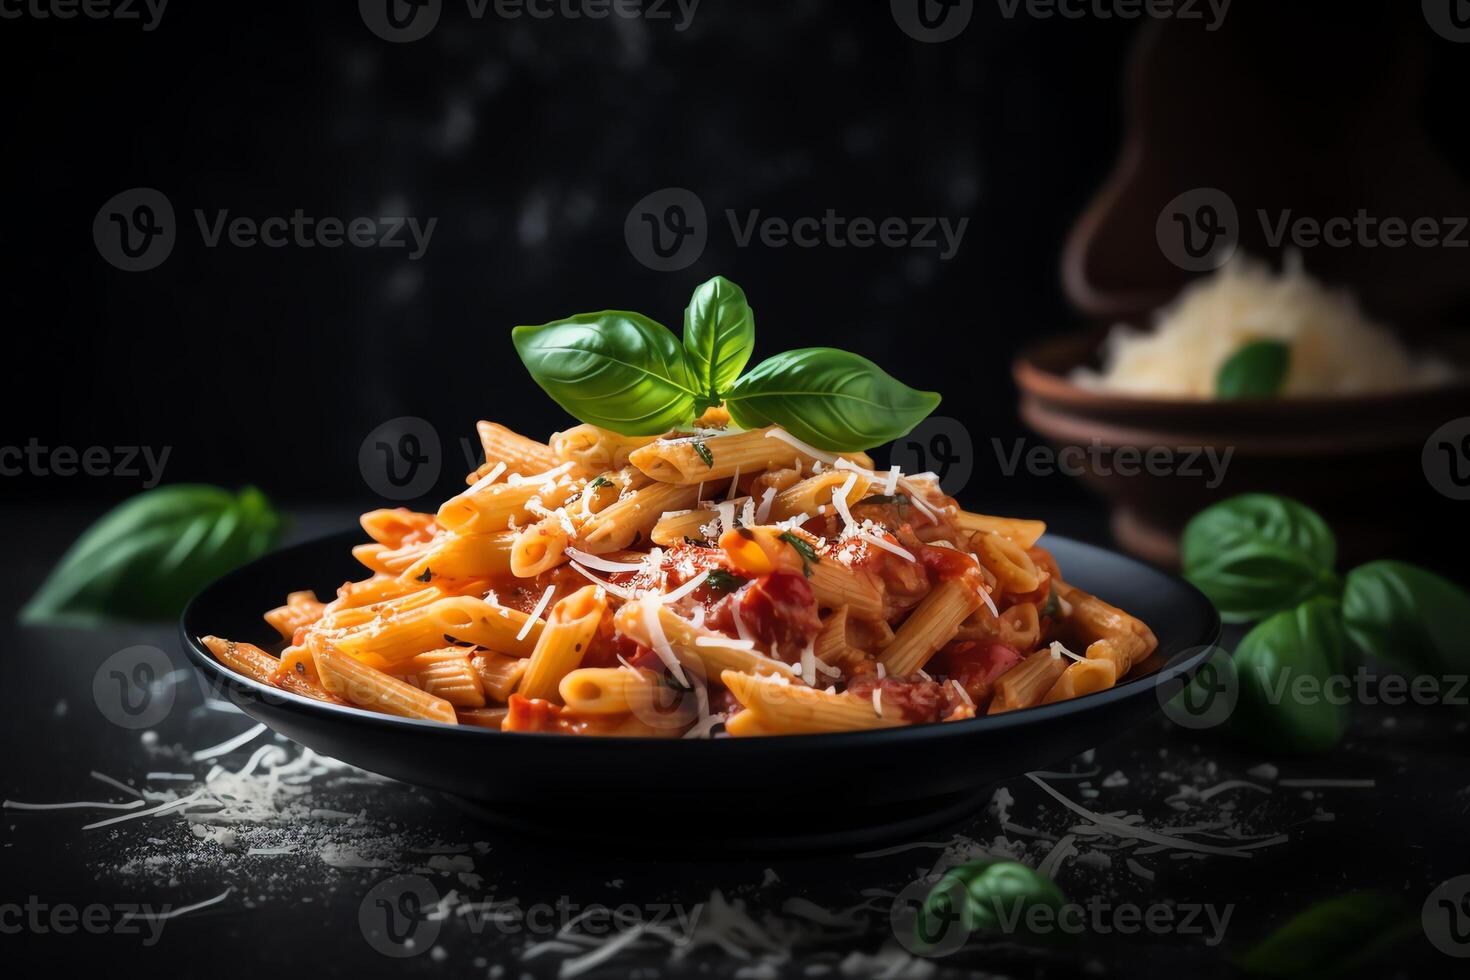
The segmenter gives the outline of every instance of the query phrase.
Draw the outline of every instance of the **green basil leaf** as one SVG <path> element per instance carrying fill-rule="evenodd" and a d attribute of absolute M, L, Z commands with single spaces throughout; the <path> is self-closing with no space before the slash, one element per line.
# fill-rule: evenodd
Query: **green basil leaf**
<path fill-rule="evenodd" d="M 1347 574 L 1342 604 L 1344 620 L 1348 636 L 1358 648 L 1385 661 L 1424 674 L 1463 674 L 1470 668 L 1470 594 L 1434 573 L 1403 562 L 1384 560 L 1364 564 Z"/>
<path fill-rule="evenodd" d="M 22 622 L 37 624 L 65 623 L 89 625 L 113 619 L 164 620 L 176 617 L 194 594 L 217 577 L 269 551 L 281 529 L 281 521 L 262 492 L 250 486 L 235 494 L 223 488 L 203 485 L 173 485 L 146 491 L 112 509 L 79 537 L 21 612 Z"/>
<path fill-rule="evenodd" d="M 1333 594 L 1339 584 L 1332 570 L 1336 557 L 1336 540 L 1324 521 L 1312 510 L 1292 499 L 1263 494 L 1248 494 L 1227 499 L 1200 512 L 1186 525 L 1181 542 L 1181 561 L 1185 577 L 1209 597 L 1227 622 L 1253 621 L 1295 605 L 1318 594 Z"/>
<path fill-rule="evenodd" d="M 1017 941 L 1054 938 L 1061 932 L 1056 927 L 1037 935 L 1031 932 L 1028 911 L 1035 906 L 1044 906 L 1052 910 L 1051 923 L 1057 923 L 1055 916 L 1066 904 L 1066 898 L 1053 881 L 1019 862 L 983 859 L 952 868 L 937 882 L 919 912 L 915 927 L 922 944 L 924 937 L 939 938 L 957 923 L 972 934 L 987 938 Z"/>
<path fill-rule="evenodd" d="M 784 353 L 761 362 L 725 392 L 725 402 L 735 422 L 746 429 L 778 425 L 793 435 L 823 450 L 855 453 L 902 437 L 939 405 L 939 394 L 915 390 L 897 381 L 872 362 L 856 354 L 829 348 L 807 348 Z"/>
<path fill-rule="evenodd" d="M 568 413 L 584 422 L 627 435 L 656 435 L 693 422 L 699 392 L 682 347 L 667 328 L 640 314 L 621 310 L 584 314 L 537 326 L 517 326 L 512 333 L 517 351 L 535 381 Z"/>
<path fill-rule="evenodd" d="M 1291 350 L 1287 343 L 1274 340 L 1262 340 L 1245 344 L 1223 363 L 1216 376 L 1216 398 L 1223 399 L 1264 398 L 1276 397 L 1281 391 L 1290 368 Z"/>
<path fill-rule="evenodd" d="M 1351 706 L 1351 692 L 1345 683 L 1345 640 L 1338 602 L 1320 596 L 1287 611 L 1276 613 L 1248 631 L 1233 656 L 1240 690 L 1231 726 L 1253 741 L 1279 752 L 1321 752 L 1337 744 L 1347 729 Z"/>
<path fill-rule="evenodd" d="M 1348 974 L 1375 959 L 1411 935 L 1422 934 L 1422 926 L 1417 916 L 1411 916 L 1396 897 L 1378 892 L 1352 892 L 1317 904 L 1298 914 L 1250 950 L 1237 961 L 1242 970 L 1250 975 L 1276 977 L 1337 977 Z"/>
<path fill-rule="evenodd" d="M 736 382 L 754 351 L 754 315 L 741 288 L 723 277 L 717 276 L 696 288 L 684 315 L 683 342 L 695 380 L 702 396 L 695 413 L 722 403 L 722 393 Z"/>

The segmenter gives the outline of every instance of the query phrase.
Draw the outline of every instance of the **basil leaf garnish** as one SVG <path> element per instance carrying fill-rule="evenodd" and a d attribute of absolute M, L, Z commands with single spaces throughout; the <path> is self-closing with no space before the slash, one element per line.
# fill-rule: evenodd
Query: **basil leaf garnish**
<path fill-rule="evenodd" d="M 1266 398 L 1274 397 L 1281 392 L 1290 368 L 1291 350 L 1287 343 L 1275 340 L 1261 340 L 1245 344 L 1223 363 L 1216 376 L 1216 398 L 1223 399 Z"/>
<path fill-rule="evenodd" d="M 667 328 L 636 312 L 605 311 L 579 315 L 537 326 L 517 326 L 512 333 L 517 351 L 535 381 L 567 412 L 582 421 L 626 435 L 655 435 L 692 422 L 700 390 L 681 345 Z"/>
<path fill-rule="evenodd" d="M 1030 909 L 1042 906 L 1050 910 L 1049 919 L 1054 925 L 1057 915 L 1066 904 L 1065 896 L 1053 881 L 1026 865 L 1012 861 L 981 859 L 952 868 L 943 875 L 930 892 L 916 919 L 916 940 L 921 946 L 933 944 L 958 925 L 972 935 L 992 940 L 1039 941 L 1047 942 L 1056 939 L 1059 931 L 1055 928 L 1039 933 L 1032 933 Z"/>
<path fill-rule="evenodd" d="M 1375 960 L 1413 934 L 1422 936 L 1423 927 L 1418 917 L 1409 913 L 1395 896 L 1377 892 L 1353 892 L 1318 903 L 1301 912 L 1247 952 L 1236 963 L 1245 973 L 1255 976 L 1284 977 L 1357 975 L 1355 971 Z"/>
<path fill-rule="evenodd" d="M 123 502 L 91 526 L 76 541 L 21 612 L 22 622 L 37 624 L 62 623 L 92 625 L 113 619 L 162 620 L 175 618 L 194 594 L 219 576 L 269 551 L 281 528 L 281 521 L 265 496 L 255 487 L 246 487 L 237 494 L 215 486 L 179 484 L 148 490 Z"/>
<path fill-rule="evenodd" d="M 796 437 L 824 450 L 853 453 L 880 445 L 903 436 L 940 404 L 939 394 L 915 390 L 899 382 L 869 360 L 853 353 L 829 348 L 806 348 L 777 355 L 760 363 L 724 393 L 726 405 L 736 423 L 748 429 L 777 424 Z"/>
<path fill-rule="evenodd" d="M 696 414 L 721 403 L 723 392 L 734 384 L 754 351 L 754 315 L 741 288 L 723 277 L 717 276 L 697 287 L 685 312 L 683 342 L 701 398 L 695 408 Z"/>
<path fill-rule="evenodd" d="M 1317 594 L 1334 594 L 1339 583 L 1332 569 L 1336 558 L 1336 540 L 1324 520 L 1311 509 L 1291 499 L 1262 494 L 1248 494 L 1221 501 L 1198 514 L 1186 525 L 1181 544 L 1181 561 L 1185 577 L 1209 597 L 1227 622 L 1252 621 L 1293 606 Z"/>
<path fill-rule="evenodd" d="M 1346 577 L 1342 608 L 1347 634 L 1357 647 L 1385 661 L 1427 674 L 1459 674 L 1470 670 L 1470 595 L 1454 584 L 1426 570 L 1400 561 L 1383 560 L 1368 563 L 1352 570 Z"/>
<path fill-rule="evenodd" d="M 1350 702 L 1328 683 L 1345 672 L 1345 638 L 1337 602 L 1320 596 L 1267 618 L 1248 632 L 1235 652 L 1234 660 L 1239 682 L 1239 697 L 1231 725 L 1254 742 L 1276 749 L 1311 752 L 1329 749 L 1340 741 L 1349 724 Z"/>

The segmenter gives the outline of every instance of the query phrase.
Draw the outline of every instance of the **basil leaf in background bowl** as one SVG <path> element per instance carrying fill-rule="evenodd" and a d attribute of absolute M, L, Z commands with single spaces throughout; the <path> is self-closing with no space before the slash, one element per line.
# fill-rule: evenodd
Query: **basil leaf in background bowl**
<path fill-rule="evenodd" d="M 1470 670 L 1470 595 L 1454 584 L 1428 571 L 1400 561 L 1380 560 L 1353 569 L 1346 577 L 1342 608 L 1347 635 L 1358 648 L 1390 664 L 1423 674 L 1462 674 Z"/>
<path fill-rule="evenodd" d="M 1245 344 L 1223 363 L 1216 375 L 1215 395 L 1220 399 L 1272 398 L 1280 394 L 1289 372 L 1291 353 L 1288 343 L 1274 340 L 1261 340 Z"/>
<path fill-rule="evenodd" d="M 817 448 L 837 452 L 856 452 L 878 446 L 905 435 L 940 404 L 940 395 L 907 387 L 861 355 L 830 348 L 806 348 L 779 354 L 760 363 L 725 392 L 725 403 L 735 423 L 749 430 L 775 424 Z"/>
<path fill-rule="evenodd" d="M 111 620 L 169 620 L 179 615 L 191 597 L 211 581 L 269 551 L 283 525 L 267 498 L 255 487 L 246 487 L 237 494 L 216 486 L 181 484 L 148 490 L 122 503 L 94 523 L 76 541 L 20 613 L 22 623 L 92 625 Z"/>
<path fill-rule="evenodd" d="M 1378 892 L 1352 892 L 1314 905 L 1295 916 L 1237 960 L 1237 965 L 1248 975 L 1273 977 L 1339 977 L 1347 975 L 1374 960 L 1410 936 L 1423 933 L 1417 917 L 1411 916 L 1396 897 Z"/>
<path fill-rule="evenodd" d="M 696 413 L 720 404 L 723 392 L 737 381 L 753 353 L 755 336 L 754 315 L 741 287 L 717 275 L 696 289 L 684 314 L 683 344 L 701 396 Z"/>
<path fill-rule="evenodd" d="M 1230 727 L 1250 740 L 1275 751 L 1316 752 L 1336 746 L 1346 731 L 1351 711 L 1351 692 L 1344 683 L 1332 682 L 1345 677 L 1345 637 L 1337 601 L 1321 596 L 1269 617 L 1248 632 L 1233 655 L 1239 684 L 1239 697 Z"/>
<path fill-rule="evenodd" d="M 1336 558 L 1336 539 L 1322 518 L 1309 508 L 1292 499 L 1263 494 L 1246 494 L 1222 501 L 1197 514 L 1186 526 L 1181 541 L 1181 560 L 1184 576 L 1209 597 L 1227 622 L 1248 622 L 1291 607 L 1313 596 L 1335 594 L 1339 584 L 1333 569 Z"/>
<path fill-rule="evenodd" d="M 657 435 L 692 422 L 701 392 L 682 345 L 667 328 L 641 314 L 622 310 L 583 314 L 537 326 L 518 326 L 512 330 L 513 343 L 532 377 L 558 405 L 579 420 L 626 435 Z"/>

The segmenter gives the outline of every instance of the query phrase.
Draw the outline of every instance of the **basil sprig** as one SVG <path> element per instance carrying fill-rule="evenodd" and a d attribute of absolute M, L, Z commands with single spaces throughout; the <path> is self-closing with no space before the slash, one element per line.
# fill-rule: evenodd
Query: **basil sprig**
<path fill-rule="evenodd" d="M 1270 398 L 1280 394 L 1290 369 L 1291 351 L 1289 345 L 1278 340 L 1261 340 L 1245 344 L 1223 363 L 1216 376 L 1216 397 L 1220 399 Z"/>
<path fill-rule="evenodd" d="M 1032 934 L 1030 908 L 1048 907 L 1054 917 L 1066 904 L 1066 897 L 1052 880 L 1026 865 L 1012 861 L 981 859 L 948 869 L 930 891 L 915 920 L 915 940 L 921 947 L 937 945 L 956 925 L 971 936 L 1018 941 L 1043 941 L 1056 938 L 1056 930 Z"/>
<path fill-rule="evenodd" d="M 534 380 L 567 412 L 582 421 L 626 435 L 646 436 L 689 427 L 705 409 L 724 403 L 736 424 L 749 429 L 775 425 L 824 450 L 853 453 L 902 437 L 937 407 L 941 397 L 903 385 L 865 357 L 832 348 L 808 348 L 775 355 L 742 375 L 754 349 L 754 315 L 741 288 L 720 276 L 698 286 L 685 312 L 682 345 L 667 328 L 640 314 L 615 310 L 584 314 L 536 326 L 514 327 L 513 343 Z"/>
<path fill-rule="evenodd" d="M 1342 580 L 1335 574 L 1336 542 L 1322 517 L 1296 500 L 1254 493 L 1229 499 L 1200 512 L 1186 527 L 1181 545 L 1184 575 L 1211 599 L 1227 622 L 1260 621 L 1243 638 L 1234 656 L 1241 690 L 1233 728 L 1276 749 L 1318 751 L 1335 745 L 1348 727 L 1348 707 L 1340 697 L 1323 696 L 1325 682 L 1356 667 L 1367 654 L 1413 674 L 1442 676 L 1470 671 L 1470 650 L 1463 639 L 1470 634 L 1470 595 L 1456 585 L 1424 569 L 1400 561 L 1375 561 L 1355 568 Z M 1311 682 L 1311 696 L 1299 696 L 1296 687 L 1305 678 Z"/>
<path fill-rule="evenodd" d="M 80 536 L 20 613 L 23 623 L 90 625 L 113 619 L 149 621 L 175 618 L 200 588 L 227 572 L 267 552 L 281 531 L 281 520 L 262 492 L 249 486 L 236 493 L 216 486 L 179 484 L 156 488 L 130 498 L 102 517 Z"/>

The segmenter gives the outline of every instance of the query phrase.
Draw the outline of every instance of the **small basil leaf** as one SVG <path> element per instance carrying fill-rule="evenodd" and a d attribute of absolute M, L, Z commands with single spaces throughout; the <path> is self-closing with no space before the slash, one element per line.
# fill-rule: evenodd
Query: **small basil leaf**
<path fill-rule="evenodd" d="M 1404 562 L 1385 560 L 1364 564 L 1347 574 L 1342 604 L 1344 620 L 1348 636 L 1359 649 L 1390 663 L 1425 674 L 1462 674 L 1470 668 L 1470 595 L 1454 584 L 1430 572 Z"/>
<path fill-rule="evenodd" d="M 1233 655 L 1240 691 L 1231 727 L 1256 742 L 1277 751 L 1314 752 L 1326 750 L 1337 744 L 1345 733 L 1350 713 L 1350 692 L 1332 680 L 1343 677 L 1345 640 L 1338 605 L 1334 600 L 1319 597 L 1300 604 L 1297 608 L 1272 615 L 1248 632 Z"/>
<path fill-rule="evenodd" d="M 197 591 L 219 576 L 269 551 L 281 528 L 281 521 L 263 494 L 252 486 L 234 494 L 218 486 L 174 485 L 143 492 L 116 507 L 81 535 L 21 612 L 22 622 L 37 624 L 64 623 L 91 625 L 111 619 L 162 620 L 176 617 Z"/>
<path fill-rule="evenodd" d="M 725 394 L 725 403 L 736 423 L 747 429 L 778 425 L 796 437 L 827 451 L 858 452 L 896 439 L 907 433 L 940 404 L 939 394 L 915 390 L 894 379 L 874 363 L 856 354 L 829 348 L 807 348 L 784 353 L 763 361 L 740 379 Z"/>
<path fill-rule="evenodd" d="M 958 866 L 947 871 L 931 891 L 917 918 L 916 927 L 921 943 L 928 936 L 931 943 L 957 924 L 972 934 L 987 938 L 1017 941 L 1055 938 L 1061 931 L 1056 928 L 1032 934 L 1030 910 L 1038 906 L 1050 909 L 1050 921 L 1056 924 L 1058 914 L 1066 904 L 1066 898 L 1054 882 L 1027 866 L 1018 862 L 983 859 Z M 963 907 L 956 909 L 954 904 L 962 897 Z"/>
<path fill-rule="evenodd" d="M 1216 397 L 1220 399 L 1268 398 L 1278 395 L 1281 391 L 1290 368 L 1291 352 L 1289 345 L 1281 341 L 1261 340 L 1245 344 L 1223 363 L 1216 376 Z"/>
<path fill-rule="evenodd" d="M 1211 599 L 1227 622 L 1248 622 L 1291 607 L 1317 594 L 1332 594 L 1338 583 L 1332 570 L 1336 555 L 1335 537 L 1324 521 L 1311 509 L 1291 499 L 1263 494 L 1248 494 L 1227 499 L 1200 512 L 1186 525 L 1181 544 L 1181 560 L 1185 576 Z"/>
<path fill-rule="evenodd" d="M 1286 977 L 1342 976 L 1362 967 L 1411 935 L 1423 932 L 1418 917 L 1411 916 L 1394 896 L 1376 892 L 1354 892 L 1321 902 L 1299 913 L 1236 961 L 1243 971 L 1255 976 Z"/>
<path fill-rule="evenodd" d="M 696 412 L 720 404 L 723 392 L 735 383 L 754 351 L 754 315 L 741 288 L 723 277 L 717 276 L 696 288 L 684 315 L 683 345 L 688 354 L 690 366 L 701 395 Z"/>
<path fill-rule="evenodd" d="M 537 326 L 517 326 L 512 333 L 517 352 L 535 381 L 567 412 L 584 422 L 627 435 L 656 435 L 693 421 L 698 391 L 683 349 L 669 330 L 641 314 L 619 310 L 584 314 Z"/>

